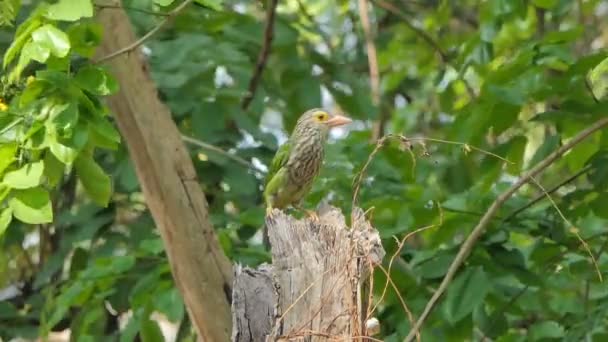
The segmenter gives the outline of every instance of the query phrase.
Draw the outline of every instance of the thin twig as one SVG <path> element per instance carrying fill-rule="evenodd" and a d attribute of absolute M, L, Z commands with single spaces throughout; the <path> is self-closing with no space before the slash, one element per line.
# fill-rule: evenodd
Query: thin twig
<path fill-rule="evenodd" d="M 381 266 L 383 265 L 378 265 L 378 267 L 386 276 L 397 296 L 403 308 L 407 315 L 411 325 L 414 325 L 414 317 L 411 311 L 408 307 L 405 301 L 401 295 L 399 291 L 399 289 L 390 277 L 389 273 Z M 416 336 L 416 338 L 418 342 L 420 342 L 421 338 L 420 339 L 420 335 L 417 331 Z"/>
<path fill-rule="evenodd" d="M 176 16 L 194 0 L 186 0 L 172 10 L 153 28 L 140 38 L 127 46 L 120 49 L 114 52 L 100 58 L 94 63 L 100 63 L 105 62 L 116 57 L 125 53 L 128 53 L 134 50 L 140 46 L 155 34 L 161 30 L 170 20 Z"/>
<path fill-rule="evenodd" d="M 494 312 L 500 313 L 504 313 L 511 306 L 530 288 L 530 284 L 526 284 L 523 288 L 518 291 L 510 300 L 499 309 Z M 561 257 L 570 252 L 570 251 L 567 247 L 566 249 L 545 262 L 545 266 L 541 272 L 545 272 L 552 267 L 558 262 Z M 608 239 L 605 239 L 603 243 L 595 254 L 595 259 L 599 259 L 603 251 L 608 244 Z M 587 241 L 590 241 L 607 235 L 606 231 L 589 237 L 588 236 Z M 499 320 L 495 319 L 490 322 L 488 330 L 492 330 L 498 321 Z M 500 315 L 496 315 L 496 317 L 500 317 Z"/>
<path fill-rule="evenodd" d="M 368 13 L 368 4 L 367 0 L 358 0 L 358 8 L 365 39 L 368 62 L 371 96 L 372 102 L 378 109 L 380 106 L 380 98 L 379 75 L 376 47 L 374 41 L 374 36 L 372 30 Z M 382 124 L 378 123 L 374 130 L 372 139 L 375 141 L 379 139 L 382 135 Z"/>
<path fill-rule="evenodd" d="M 493 153 L 477 147 L 461 142 L 446 140 L 422 137 L 408 138 L 403 135 L 395 134 L 387 134 L 377 141 L 374 148 L 363 166 L 353 180 L 353 184 L 354 188 L 352 200 L 352 206 L 355 207 L 360 190 L 361 184 L 366 171 L 375 156 L 388 140 L 395 139 L 401 142 L 405 149 L 409 152 L 413 159 L 414 169 L 416 165 L 416 160 L 411 148 L 413 141 L 428 141 L 452 145 L 462 146 L 463 151 L 467 153 L 473 150 L 496 158 L 510 164 L 514 163 L 505 158 Z"/>
<path fill-rule="evenodd" d="M 155 16 L 161 16 L 165 17 L 169 15 L 168 13 L 163 12 L 159 12 L 145 9 L 115 4 L 109 4 L 95 3 L 94 6 L 100 9 L 120 9 L 137 12 L 145 14 L 147 14 Z"/>
<path fill-rule="evenodd" d="M 422 227 L 414 230 L 405 235 L 401 241 L 397 240 L 397 250 L 392 255 L 388 265 L 387 274 L 390 276 L 392 270 L 392 266 L 395 259 L 400 253 L 406 242 L 410 237 L 417 234 L 422 231 L 432 228 L 436 227 L 440 227 L 443 223 L 443 212 L 441 206 L 438 205 L 439 213 L 439 223 Z M 381 295 L 375 306 L 367 313 L 366 320 L 370 319 L 372 315 L 384 298 L 388 287 L 389 279 L 387 279 Z"/>
<path fill-rule="evenodd" d="M 419 36 L 430 46 L 437 52 L 441 59 L 443 63 L 447 63 L 448 57 L 446 53 L 439 44 L 429 34 L 412 24 L 407 15 L 405 15 L 402 11 L 392 4 L 386 1 L 382 0 L 371 0 L 380 7 L 402 19 L 406 26 L 416 33 Z"/>
<path fill-rule="evenodd" d="M 264 172 L 264 171 L 258 168 L 250 162 L 240 157 L 230 153 L 217 146 L 207 143 L 191 137 L 185 135 L 181 135 L 182 140 L 193 145 L 195 145 L 207 150 L 215 152 L 224 156 L 238 163 L 243 166 L 255 171 Z"/>
<path fill-rule="evenodd" d="M 274 25 L 277 3 L 278 5 L 278 0 L 271 0 L 267 9 L 265 30 L 264 31 L 264 40 L 258 57 L 253 75 L 249 83 L 247 92 L 242 101 L 241 106 L 242 110 L 247 110 L 254 97 L 269 55 L 274 35 Z"/>
<path fill-rule="evenodd" d="M 426 305 L 418 320 L 405 339 L 406 342 L 412 341 L 448 286 L 461 266 L 472 250 L 476 242 L 483 233 L 493 217 L 504 203 L 521 187 L 525 184 L 531 181 L 531 179 L 542 172 L 565 153 L 595 132 L 607 126 L 608 126 L 608 118 L 603 118 L 582 131 L 568 142 L 559 148 L 523 175 L 506 191 L 497 197 L 488 210 L 464 242 L 454 260 L 451 264 L 439 287 Z"/>
<path fill-rule="evenodd" d="M 547 196 L 543 193 L 539 193 L 534 199 L 511 213 L 503 219 L 503 222 L 507 222 L 513 219 L 517 215 L 533 206 Z M 575 180 L 579 177 L 587 172 L 591 169 L 590 165 L 587 166 L 563 181 L 556 185 L 545 193 L 549 194 L 552 194 L 559 189 Z"/>
<path fill-rule="evenodd" d="M 600 102 L 595 93 L 593 89 L 592 84 L 586 74 L 585 79 L 585 85 L 595 103 L 597 104 L 600 103 Z"/>
<path fill-rule="evenodd" d="M 580 235 L 578 231 L 579 229 L 570 222 L 559 208 L 555 202 L 552 197 L 536 179 L 535 177 L 530 177 L 533 182 L 540 188 L 543 193 L 549 200 L 559 215 L 566 224 L 571 232 L 574 234 L 581 243 L 589 255 L 598 275 L 600 282 L 603 282 L 603 278 L 597 262 L 588 244 Z"/>
<path fill-rule="evenodd" d="M 333 46 L 330 38 L 323 30 L 319 25 L 315 19 L 314 16 L 309 13 L 306 7 L 301 0 L 296 0 L 300 11 L 305 18 L 311 23 L 313 29 L 317 29 L 316 30 L 321 38 L 327 46 L 328 52 L 330 55 L 332 54 Z"/>
<path fill-rule="evenodd" d="M 401 19 L 405 24 L 409 28 L 420 37 L 432 48 L 436 51 L 440 58 L 441 63 L 445 66 L 448 66 L 456 69 L 450 64 L 449 57 L 436 40 L 431 37 L 428 33 L 417 27 L 412 23 L 406 14 L 405 14 L 398 8 L 392 4 L 384 0 L 371 0 L 376 4 L 387 11 L 392 13 Z M 466 80 L 462 74 L 458 72 L 458 78 L 464 85 L 470 98 L 473 99 L 477 97 L 473 88 Z"/>

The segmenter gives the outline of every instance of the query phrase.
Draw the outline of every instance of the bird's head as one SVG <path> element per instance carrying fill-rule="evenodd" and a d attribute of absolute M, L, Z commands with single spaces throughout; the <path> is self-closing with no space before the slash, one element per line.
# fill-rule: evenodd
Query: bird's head
<path fill-rule="evenodd" d="M 305 133 L 303 131 L 312 132 L 317 132 L 326 135 L 331 128 L 341 126 L 352 122 L 352 120 L 345 116 L 330 113 L 322 109 L 315 108 L 307 111 L 298 119 L 295 130 L 297 132 Z"/>

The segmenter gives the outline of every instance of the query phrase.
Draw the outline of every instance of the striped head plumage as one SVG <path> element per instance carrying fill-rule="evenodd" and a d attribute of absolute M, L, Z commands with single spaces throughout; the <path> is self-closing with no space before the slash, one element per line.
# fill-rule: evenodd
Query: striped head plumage
<path fill-rule="evenodd" d="M 302 184 L 310 182 L 318 173 L 324 156 L 324 146 L 331 128 L 347 124 L 353 121 L 345 116 L 335 114 L 331 114 L 324 110 L 316 108 L 308 111 L 301 115 L 297 122 L 290 139 L 293 145 L 293 149 L 287 164 L 291 180 Z"/>

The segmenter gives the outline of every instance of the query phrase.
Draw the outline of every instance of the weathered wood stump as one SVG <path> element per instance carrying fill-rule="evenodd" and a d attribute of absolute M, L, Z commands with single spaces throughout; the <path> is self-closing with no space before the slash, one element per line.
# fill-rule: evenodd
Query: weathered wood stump
<path fill-rule="evenodd" d="M 263 265 L 257 269 L 236 267 L 232 306 L 233 322 L 232 341 L 319 341 L 334 338 L 341 340 L 349 340 L 367 335 L 365 324 L 367 309 L 367 291 L 365 287 L 368 282 L 371 267 L 380 262 L 385 255 L 378 232 L 369 224 L 360 208 L 353 209 L 352 228 L 347 227 L 344 216 L 338 209 L 327 206 L 319 210 L 319 222 L 314 222 L 309 219 L 297 220 L 276 209 L 266 221 L 271 247 L 272 265 Z"/>

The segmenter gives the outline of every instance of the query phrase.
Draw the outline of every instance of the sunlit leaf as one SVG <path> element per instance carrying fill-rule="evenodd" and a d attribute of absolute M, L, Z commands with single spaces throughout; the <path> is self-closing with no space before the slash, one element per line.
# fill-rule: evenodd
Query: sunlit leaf
<path fill-rule="evenodd" d="M 17 189 L 23 189 L 32 188 L 37 186 L 41 183 L 44 167 L 44 161 L 39 161 L 33 163 L 27 164 L 17 170 L 6 173 L 2 181 L 6 185 L 12 188 Z"/>
<path fill-rule="evenodd" d="M 39 187 L 25 190 L 14 191 L 12 197 L 8 202 L 9 205 L 13 212 L 14 217 L 25 223 L 34 224 L 38 224 L 51 222 L 53 218 L 52 208 L 49 193 L 45 190 Z"/>

